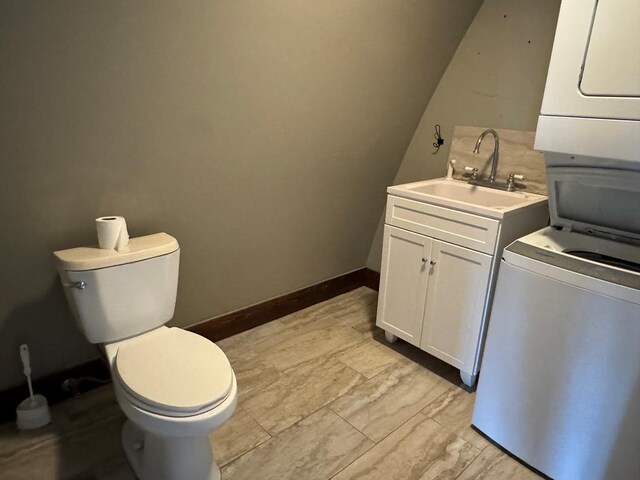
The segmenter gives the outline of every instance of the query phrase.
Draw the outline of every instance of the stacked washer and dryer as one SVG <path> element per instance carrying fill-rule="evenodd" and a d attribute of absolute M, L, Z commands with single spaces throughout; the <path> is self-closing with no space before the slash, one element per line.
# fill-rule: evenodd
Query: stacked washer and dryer
<path fill-rule="evenodd" d="M 636 0 L 563 0 L 561 8 L 536 138 L 536 148 L 545 152 L 551 226 L 514 241 L 503 253 L 493 304 L 472 422 L 477 429 L 529 466 L 556 480 L 623 479 L 640 478 L 640 234 L 640 28 L 640 3 Z"/>

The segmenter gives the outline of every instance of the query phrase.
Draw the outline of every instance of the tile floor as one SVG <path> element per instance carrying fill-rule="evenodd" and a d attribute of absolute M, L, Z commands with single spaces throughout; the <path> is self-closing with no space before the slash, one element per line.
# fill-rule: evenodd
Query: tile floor
<path fill-rule="evenodd" d="M 210 437 L 224 480 L 339 479 L 452 479 L 523 480 L 540 478 L 487 442 L 469 427 L 474 396 L 459 387 L 458 371 L 404 343 L 386 345 L 382 331 L 374 327 L 377 293 L 364 287 L 217 343 L 231 360 L 239 385 L 239 405 L 232 419 Z M 38 431 L 18 433 L 12 423 L 0 425 L 0 479 L 134 479 L 120 446 L 120 427 L 124 420 L 108 385 L 54 406 L 54 424 Z"/>

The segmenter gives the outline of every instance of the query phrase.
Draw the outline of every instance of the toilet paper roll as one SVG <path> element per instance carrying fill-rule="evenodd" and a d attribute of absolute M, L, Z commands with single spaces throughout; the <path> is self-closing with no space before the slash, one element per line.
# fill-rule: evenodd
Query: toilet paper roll
<path fill-rule="evenodd" d="M 99 246 L 103 249 L 114 249 L 118 252 L 128 244 L 129 238 L 125 219 L 121 216 L 106 216 L 102 217 L 96 218 L 96 226 Z"/>

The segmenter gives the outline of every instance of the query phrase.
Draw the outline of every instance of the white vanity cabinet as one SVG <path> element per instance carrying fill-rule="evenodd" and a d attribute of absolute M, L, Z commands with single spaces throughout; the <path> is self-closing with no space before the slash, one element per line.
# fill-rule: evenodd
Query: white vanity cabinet
<path fill-rule="evenodd" d="M 389 194 L 385 223 L 377 325 L 385 330 L 388 342 L 400 338 L 460 369 L 463 382 L 470 387 L 475 383 L 492 290 L 502 249 L 516 238 L 545 226 L 549 217 L 545 200 L 504 218 L 502 211 L 495 214 L 502 218 L 492 218 L 452 208 Z"/>

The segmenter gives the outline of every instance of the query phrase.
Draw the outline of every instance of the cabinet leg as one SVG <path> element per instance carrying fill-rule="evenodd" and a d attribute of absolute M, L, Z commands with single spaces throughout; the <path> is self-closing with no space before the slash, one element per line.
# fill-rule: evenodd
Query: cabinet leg
<path fill-rule="evenodd" d="M 396 343 L 398 339 L 398 337 L 387 331 L 385 331 L 385 338 L 388 343 Z"/>
<path fill-rule="evenodd" d="M 468 373 L 461 370 L 460 375 L 462 382 L 470 388 L 474 386 L 476 381 L 477 375 L 472 375 Z"/>

